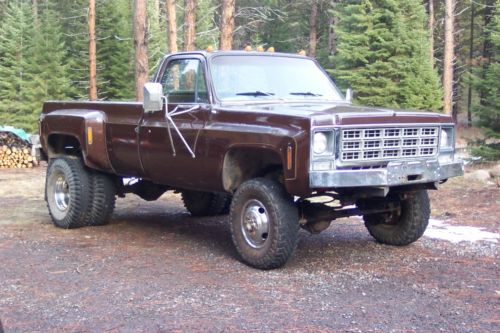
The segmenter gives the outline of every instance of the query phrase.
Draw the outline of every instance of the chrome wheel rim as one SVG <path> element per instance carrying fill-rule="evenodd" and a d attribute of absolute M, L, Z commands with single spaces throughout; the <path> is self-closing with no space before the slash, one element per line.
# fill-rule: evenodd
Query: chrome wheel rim
<path fill-rule="evenodd" d="M 265 244 L 269 236 L 270 220 L 265 206 L 259 200 L 252 199 L 246 203 L 242 210 L 243 212 L 241 219 L 241 229 L 244 237 L 247 244 L 254 248 L 262 248 Z"/>
<path fill-rule="evenodd" d="M 68 208 L 70 199 L 69 186 L 63 174 L 59 173 L 56 177 L 56 179 L 54 187 L 54 200 L 57 208 L 61 211 L 66 211 Z"/>

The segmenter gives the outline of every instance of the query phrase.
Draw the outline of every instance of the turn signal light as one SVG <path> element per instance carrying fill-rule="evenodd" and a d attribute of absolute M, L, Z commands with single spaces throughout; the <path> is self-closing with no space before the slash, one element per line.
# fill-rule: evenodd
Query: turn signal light
<path fill-rule="evenodd" d="M 92 145 L 93 141 L 93 134 L 92 127 L 88 127 L 87 130 L 87 140 L 89 145 Z"/>

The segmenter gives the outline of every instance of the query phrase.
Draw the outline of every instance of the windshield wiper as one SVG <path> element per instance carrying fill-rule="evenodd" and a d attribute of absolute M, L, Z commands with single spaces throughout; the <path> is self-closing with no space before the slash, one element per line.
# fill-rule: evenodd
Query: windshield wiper
<path fill-rule="evenodd" d="M 251 96 L 255 97 L 262 96 L 273 96 L 276 94 L 272 93 L 265 92 L 259 91 L 255 91 L 253 92 L 246 92 L 236 93 L 236 95 L 243 96 Z"/>
<path fill-rule="evenodd" d="M 288 94 L 292 95 L 301 96 L 312 96 L 317 97 L 322 96 L 321 94 L 317 94 L 310 92 L 292 92 Z"/>

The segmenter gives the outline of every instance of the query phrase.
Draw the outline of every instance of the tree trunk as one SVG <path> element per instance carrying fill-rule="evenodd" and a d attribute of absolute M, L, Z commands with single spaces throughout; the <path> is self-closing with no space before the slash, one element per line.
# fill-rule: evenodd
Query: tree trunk
<path fill-rule="evenodd" d="M 337 45 L 336 46 L 337 38 L 336 31 L 337 19 L 334 14 L 328 16 L 328 45 L 329 55 L 333 55 L 336 53 Z M 333 10 L 336 6 L 338 0 L 331 0 L 331 6 Z"/>
<path fill-rule="evenodd" d="M 134 36 L 135 58 L 135 83 L 136 101 L 143 101 L 143 88 L 148 79 L 148 72 L 147 39 L 147 8 L 145 0 L 134 0 Z"/>
<path fill-rule="evenodd" d="M 196 11 L 195 13 L 196 5 L 196 0 L 185 0 L 184 24 L 184 51 L 191 51 L 195 50 L 195 44 L 196 22 Z"/>
<path fill-rule="evenodd" d="M 167 25 L 168 45 L 169 52 L 174 53 L 178 51 L 177 42 L 177 32 L 176 13 L 175 0 L 166 0 Z"/>
<path fill-rule="evenodd" d="M 444 113 L 452 115 L 453 99 L 453 79 L 454 75 L 453 71 L 454 53 L 454 16 L 455 0 L 445 0 L 445 20 L 444 24 L 445 28 L 443 66 L 443 77 L 444 99 Z"/>
<path fill-rule="evenodd" d="M 429 40 L 429 53 L 431 64 L 434 65 L 434 26 L 435 22 L 434 11 L 434 0 L 428 0 L 428 20 Z"/>
<path fill-rule="evenodd" d="M 219 50 L 231 50 L 232 48 L 234 25 L 235 4 L 235 0 L 222 0 L 222 9 L 220 33 L 220 41 Z"/>
<path fill-rule="evenodd" d="M 463 89 L 461 83 L 461 77 L 462 73 L 460 73 L 460 69 L 457 62 L 455 60 L 453 67 L 454 78 L 453 87 L 453 92 L 452 97 L 453 95 L 452 108 L 452 113 L 451 113 L 454 123 L 458 123 L 458 115 L 460 112 L 461 107 L 461 103 L 458 103 L 459 96 L 463 96 L 462 89 Z"/>
<path fill-rule="evenodd" d="M 469 57 L 469 62 L 468 66 L 469 70 L 469 74 L 472 74 L 472 65 L 474 52 L 473 48 L 474 44 L 474 28 L 475 8 L 475 4 L 471 2 L 471 13 L 470 24 Z M 472 82 L 469 82 L 468 85 L 467 108 L 467 126 L 470 127 L 472 126 L 472 113 L 471 109 L 472 101 Z"/>
<path fill-rule="evenodd" d="M 88 26 L 89 30 L 89 100 L 93 101 L 97 100 L 97 90 L 96 67 L 96 50 L 95 27 L 95 0 L 89 0 Z"/>
<path fill-rule="evenodd" d="M 309 24 L 310 31 L 309 38 L 309 56 L 312 57 L 316 57 L 317 39 L 317 24 L 318 8 L 318 4 L 317 0 L 312 0 L 311 6 L 311 10 Z"/>

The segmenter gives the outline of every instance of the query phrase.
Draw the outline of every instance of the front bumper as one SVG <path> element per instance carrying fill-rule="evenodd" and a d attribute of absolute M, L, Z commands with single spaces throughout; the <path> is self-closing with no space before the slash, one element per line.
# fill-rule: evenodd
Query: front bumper
<path fill-rule="evenodd" d="M 447 179 L 451 177 L 460 176 L 464 174 L 464 166 L 462 161 L 453 161 L 441 164 L 436 160 L 431 161 L 414 161 L 390 162 L 386 168 L 374 169 L 346 170 L 314 171 L 310 171 L 310 187 L 314 189 L 329 188 L 362 187 L 369 187 L 394 186 L 429 183 Z"/>

